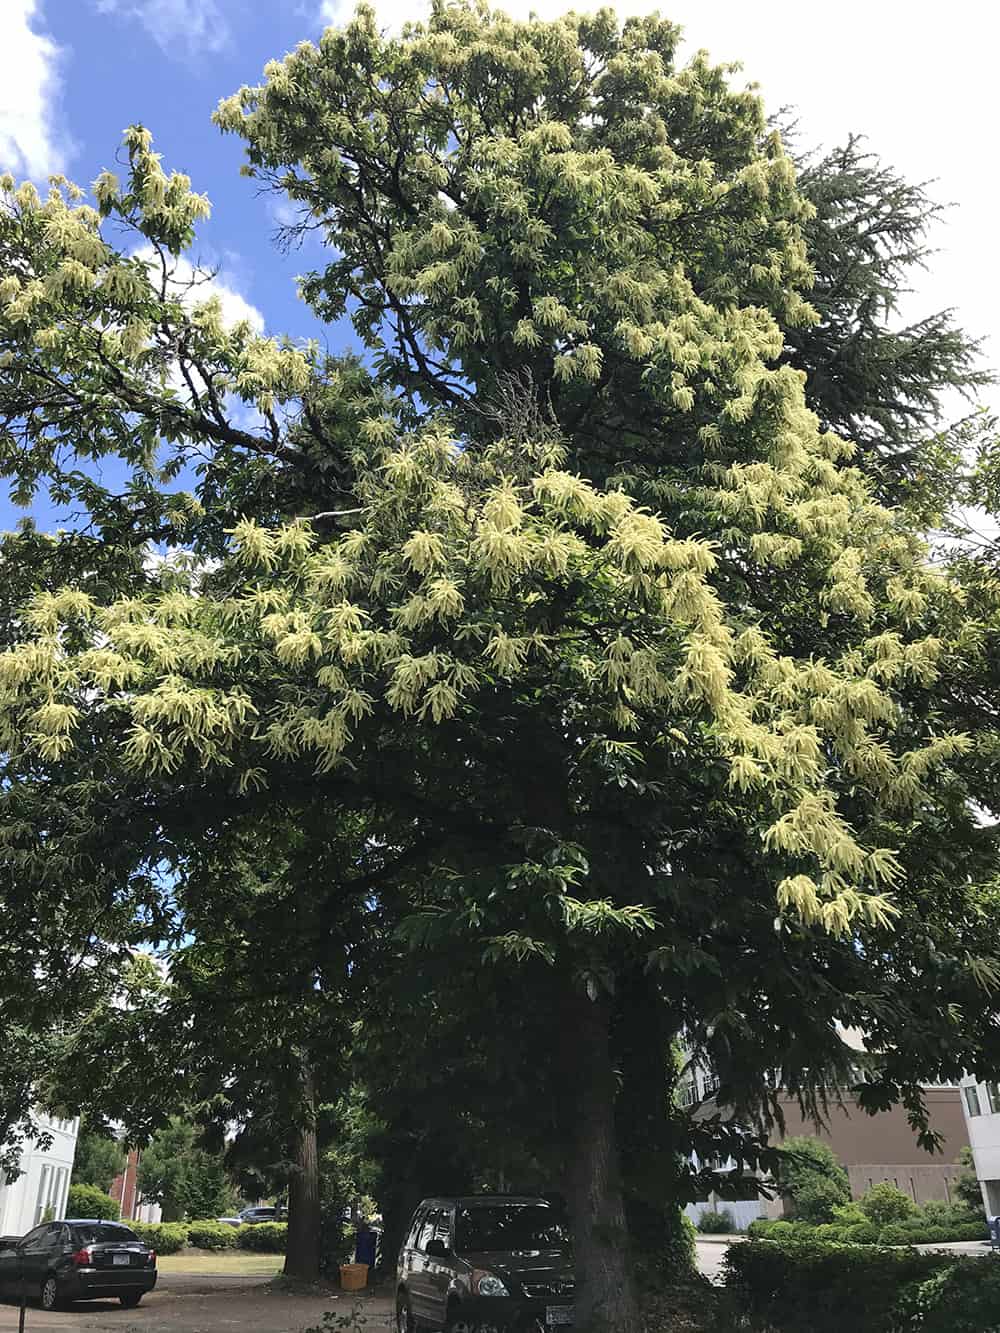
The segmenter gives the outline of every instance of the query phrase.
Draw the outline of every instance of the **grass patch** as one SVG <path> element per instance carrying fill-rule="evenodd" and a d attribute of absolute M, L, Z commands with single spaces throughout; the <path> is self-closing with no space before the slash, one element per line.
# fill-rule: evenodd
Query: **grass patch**
<path fill-rule="evenodd" d="M 175 1254 L 158 1256 L 157 1266 L 160 1273 L 215 1274 L 223 1275 L 271 1277 L 280 1272 L 285 1259 L 281 1255 L 238 1251 L 207 1252 L 188 1249 Z"/>

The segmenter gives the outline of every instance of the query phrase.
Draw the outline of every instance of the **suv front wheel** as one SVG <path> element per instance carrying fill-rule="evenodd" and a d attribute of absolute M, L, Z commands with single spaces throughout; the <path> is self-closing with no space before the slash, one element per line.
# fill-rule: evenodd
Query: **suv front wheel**
<path fill-rule="evenodd" d="M 417 1333 L 417 1326 L 408 1297 L 405 1292 L 400 1292 L 397 1297 L 396 1312 L 396 1333 Z"/>

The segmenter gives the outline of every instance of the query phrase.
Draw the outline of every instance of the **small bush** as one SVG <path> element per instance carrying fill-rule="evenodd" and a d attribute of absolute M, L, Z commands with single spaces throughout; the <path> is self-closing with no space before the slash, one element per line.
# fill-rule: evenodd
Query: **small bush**
<path fill-rule="evenodd" d="M 849 1226 L 865 1223 L 870 1220 L 854 1201 L 838 1206 L 833 1209 L 833 1223 L 845 1228 Z"/>
<path fill-rule="evenodd" d="M 116 1221 L 120 1219 L 120 1205 L 97 1186 L 82 1184 L 70 1185 L 67 1198 L 66 1213 L 70 1218 L 89 1219 L 98 1219 Z"/>
<path fill-rule="evenodd" d="M 795 1215 L 804 1221 L 816 1225 L 833 1222 L 834 1218 L 834 1209 L 844 1205 L 845 1197 L 845 1189 L 840 1181 L 825 1176 L 815 1175 L 804 1180 L 799 1186 L 794 1196 Z"/>
<path fill-rule="evenodd" d="M 204 1249 L 218 1251 L 234 1248 L 237 1243 L 236 1228 L 225 1224 L 207 1221 L 196 1221 L 189 1224 L 187 1229 L 188 1243 L 193 1246 Z"/>
<path fill-rule="evenodd" d="M 917 1210 L 911 1198 L 888 1181 L 882 1181 L 872 1186 L 858 1203 L 866 1218 L 878 1228 L 897 1222 L 901 1222 L 915 1214 Z"/>
<path fill-rule="evenodd" d="M 238 1247 L 251 1251 L 273 1253 L 284 1253 L 287 1239 L 287 1224 L 271 1222 L 229 1229 L 236 1235 Z"/>
<path fill-rule="evenodd" d="M 860 1223 L 843 1229 L 843 1238 L 847 1243 L 856 1244 L 873 1245 L 877 1243 L 879 1238 L 878 1229 L 871 1223 Z"/>
<path fill-rule="evenodd" d="M 814 1227 L 813 1238 L 819 1241 L 838 1243 L 845 1241 L 845 1233 L 848 1229 L 836 1223 L 827 1223 Z M 866 1223 L 855 1225 L 867 1225 Z"/>
<path fill-rule="evenodd" d="M 895 1246 L 908 1245 L 916 1243 L 910 1229 L 900 1223 L 893 1223 L 883 1228 L 878 1237 L 879 1244 L 886 1246 Z"/>
<path fill-rule="evenodd" d="M 163 1256 L 179 1252 L 187 1244 L 188 1227 L 182 1223 L 166 1223 L 150 1224 L 135 1222 L 128 1224 L 144 1242 Z"/>
<path fill-rule="evenodd" d="M 730 1210 L 724 1208 L 718 1211 L 707 1209 L 702 1211 L 699 1216 L 697 1224 L 697 1230 L 704 1234 L 731 1234 L 736 1230 L 733 1216 Z"/>
<path fill-rule="evenodd" d="M 752 1239 L 761 1239 L 768 1235 L 778 1219 L 759 1218 L 752 1221 L 747 1228 L 747 1236 Z"/>

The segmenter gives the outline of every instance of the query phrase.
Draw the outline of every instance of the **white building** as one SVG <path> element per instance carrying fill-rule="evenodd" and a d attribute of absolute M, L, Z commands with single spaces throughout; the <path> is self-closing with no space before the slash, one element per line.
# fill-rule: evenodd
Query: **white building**
<path fill-rule="evenodd" d="M 41 1128 L 51 1134 L 52 1144 L 46 1151 L 40 1151 L 35 1144 L 26 1144 L 20 1160 L 21 1173 L 15 1181 L 7 1185 L 0 1174 L 0 1235 L 11 1236 L 24 1235 L 48 1215 L 55 1219 L 64 1217 L 79 1128 L 79 1119 L 58 1119 L 39 1114 L 37 1118 Z"/>
<path fill-rule="evenodd" d="M 989 1217 L 1000 1215 L 1000 1083 L 993 1081 L 983 1083 L 968 1075 L 961 1082 L 962 1102 L 977 1175 L 983 1195 L 984 1206 Z"/>

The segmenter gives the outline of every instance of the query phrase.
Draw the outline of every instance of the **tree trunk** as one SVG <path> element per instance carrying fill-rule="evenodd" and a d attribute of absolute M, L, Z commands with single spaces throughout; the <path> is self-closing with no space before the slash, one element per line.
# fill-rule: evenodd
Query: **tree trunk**
<path fill-rule="evenodd" d="M 617 977 L 612 1030 L 615 1051 L 621 1072 L 621 1087 L 615 1107 L 624 1196 L 631 1252 L 641 1276 L 655 1285 L 693 1272 L 693 1254 L 682 1220 L 681 1162 L 677 1111 L 672 1100 L 677 1079 L 670 1042 L 676 1027 L 654 980 L 640 962 Z"/>
<path fill-rule="evenodd" d="M 288 1224 L 286 1254 L 283 1272 L 287 1276 L 310 1282 L 318 1281 L 320 1274 L 320 1233 L 321 1219 L 318 1152 L 315 1111 L 315 1093 L 311 1068 L 305 1067 L 303 1071 L 303 1119 L 297 1133 L 294 1168 L 289 1181 L 288 1196 Z"/>
<path fill-rule="evenodd" d="M 631 1263 L 619 1163 L 615 1121 L 616 1078 L 610 1050 L 610 1006 L 605 996 L 593 1000 L 580 988 L 572 985 L 564 996 L 561 1040 L 566 1072 L 570 1122 L 567 1127 L 571 1154 L 566 1175 L 566 1189 L 573 1232 L 576 1270 L 575 1327 L 582 1333 L 637 1333 L 639 1322 L 634 1276 Z"/>

